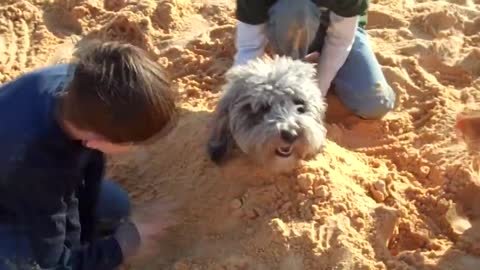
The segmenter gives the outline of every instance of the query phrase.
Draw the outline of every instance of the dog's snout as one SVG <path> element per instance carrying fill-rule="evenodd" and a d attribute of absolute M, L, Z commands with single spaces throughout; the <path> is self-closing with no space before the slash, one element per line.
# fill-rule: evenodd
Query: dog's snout
<path fill-rule="evenodd" d="M 298 134 L 294 131 L 286 130 L 281 130 L 280 133 L 281 138 L 286 142 L 288 143 L 292 143 L 298 138 Z"/>

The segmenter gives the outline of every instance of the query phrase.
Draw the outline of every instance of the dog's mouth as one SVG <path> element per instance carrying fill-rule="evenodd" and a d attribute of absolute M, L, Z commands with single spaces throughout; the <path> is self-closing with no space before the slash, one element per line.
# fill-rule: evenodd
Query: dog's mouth
<path fill-rule="evenodd" d="M 286 158 L 291 156 L 293 151 L 293 147 L 291 146 L 282 146 L 284 147 L 280 147 L 275 150 L 276 155 Z"/>

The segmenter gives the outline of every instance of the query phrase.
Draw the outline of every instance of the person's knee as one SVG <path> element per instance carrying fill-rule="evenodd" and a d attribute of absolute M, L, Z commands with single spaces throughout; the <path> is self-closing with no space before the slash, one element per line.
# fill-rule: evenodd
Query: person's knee
<path fill-rule="evenodd" d="M 97 207 L 97 216 L 99 220 L 112 222 L 114 223 L 118 221 L 122 220 L 130 215 L 131 211 L 131 206 L 128 194 L 126 191 L 117 184 L 113 182 L 108 180 L 104 180 L 100 192 Z"/>
<path fill-rule="evenodd" d="M 308 52 L 308 50 L 316 35 L 320 22 L 320 11 L 312 1 L 308 0 L 278 0 L 271 8 L 269 12 L 269 19 L 266 30 L 269 42 L 276 54 L 292 56 L 294 58 L 303 58 Z"/>
<path fill-rule="evenodd" d="M 358 89 L 347 91 L 344 90 L 345 94 L 338 96 L 343 100 L 345 104 L 353 113 L 362 118 L 372 120 L 380 119 L 393 110 L 396 102 L 396 94 L 388 83 L 384 82 L 384 83 L 379 82 L 366 89 Z M 357 93 L 353 95 L 350 93 Z"/>
<path fill-rule="evenodd" d="M 377 83 L 366 93 L 369 93 L 362 98 L 364 98 L 363 102 L 360 102 L 356 113 L 361 117 L 365 119 L 369 119 L 373 120 L 382 118 L 394 109 L 396 100 L 396 96 L 395 93 L 389 84 L 385 83 Z"/>

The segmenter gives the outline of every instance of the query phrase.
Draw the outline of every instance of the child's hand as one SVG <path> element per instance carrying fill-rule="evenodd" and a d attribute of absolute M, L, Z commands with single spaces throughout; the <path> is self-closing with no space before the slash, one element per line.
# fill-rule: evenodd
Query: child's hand
<path fill-rule="evenodd" d="M 141 245 L 141 239 L 139 231 L 137 226 L 130 220 L 125 220 L 119 225 L 114 234 L 115 239 L 119 245 L 124 258 L 129 258 L 136 255 Z"/>
<path fill-rule="evenodd" d="M 176 219 L 171 214 L 175 207 L 174 204 L 166 202 L 162 200 L 145 204 L 141 208 L 135 209 L 133 220 L 138 228 L 141 240 L 141 246 L 134 256 L 131 257 L 131 260 L 137 260 L 156 255 L 159 238 L 165 235 L 165 230 L 169 227 L 177 223 Z"/>
<path fill-rule="evenodd" d="M 314 52 L 313 52 L 305 56 L 305 58 L 303 60 L 309 63 L 316 64 L 318 63 L 320 57 L 320 53 L 316 51 Z"/>

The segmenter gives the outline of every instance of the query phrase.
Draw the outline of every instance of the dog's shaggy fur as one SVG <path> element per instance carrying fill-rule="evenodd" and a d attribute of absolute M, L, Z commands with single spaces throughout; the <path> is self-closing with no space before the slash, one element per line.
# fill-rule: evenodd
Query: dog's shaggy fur
<path fill-rule="evenodd" d="M 213 131 L 208 143 L 209 156 L 215 163 L 220 164 L 231 156 L 233 149 L 237 147 L 249 157 L 259 164 L 275 171 L 291 170 L 298 165 L 299 161 L 320 152 L 324 143 L 326 135 L 326 130 L 324 126 L 324 117 L 326 109 L 326 103 L 316 82 L 316 70 L 313 64 L 285 57 L 276 56 L 273 60 L 258 59 L 250 61 L 248 64 L 231 68 L 226 75 L 227 82 L 224 87 L 224 92 L 217 106 L 213 123 Z"/>

